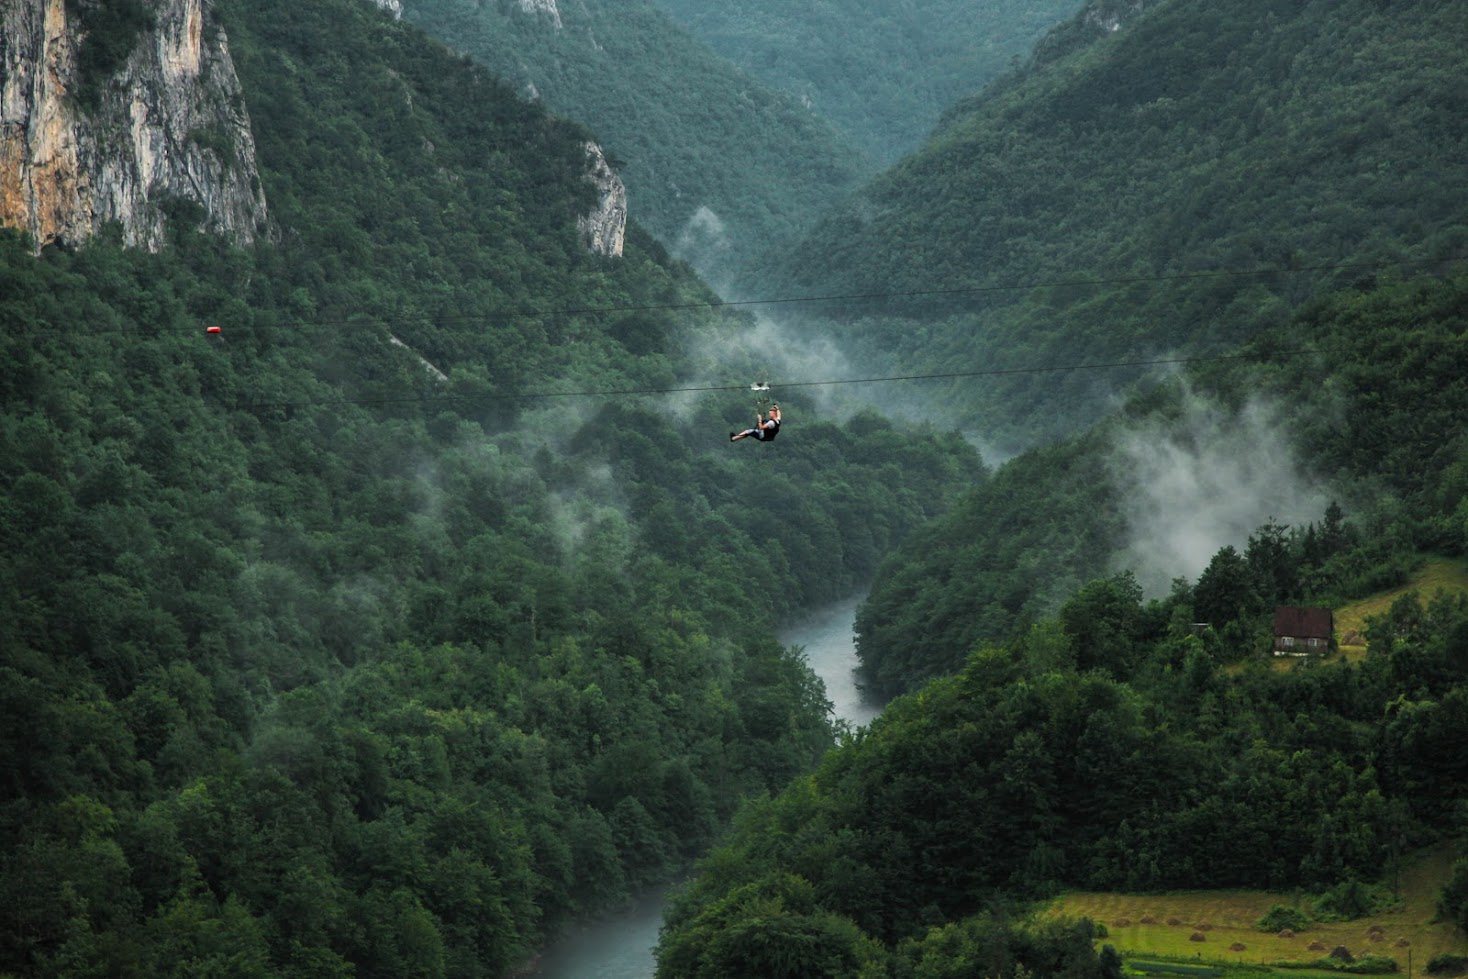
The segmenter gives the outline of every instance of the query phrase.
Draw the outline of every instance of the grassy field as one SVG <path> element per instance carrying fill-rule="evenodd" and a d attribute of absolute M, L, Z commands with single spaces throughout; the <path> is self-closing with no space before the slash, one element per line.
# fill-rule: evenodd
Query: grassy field
<path fill-rule="evenodd" d="M 1468 591 L 1468 561 L 1439 558 L 1429 558 L 1413 575 L 1407 584 L 1391 591 L 1379 594 L 1336 610 L 1334 614 L 1337 641 L 1343 654 L 1349 659 L 1355 660 L 1365 656 L 1365 633 L 1367 616 L 1383 616 L 1400 596 L 1415 589 L 1423 602 L 1430 601 L 1439 590 L 1450 592 Z"/>
<path fill-rule="evenodd" d="M 1448 875 L 1453 858 L 1449 848 L 1416 854 L 1403 864 L 1400 880 L 1400 904 L 1387 912 L 1349 922 L 1318 923 L 1290 938 L 1257 930 L 1254 923 L 1276 903 L 1311 911 L 1308 896 L 1250 891 L 1206 891 L 1143 895 L 1108 893 L 1070 893 L 1054 900 L 1044 914 L 1090 918 L 1105 925 L 1110 935 L 1105 939 L 1128 959 L 1144 959 L 1150 956 L 1224 964 L 1263 966 L 1286 962 L 1309 962 L 1326 956 L 1337 946 L 1344 946 L 1356 957 L 1369 953 L 1396 958 L 1400 975 L 1423 976 L 1428 960 L 1443 952 L 1468 953 L 1468 936 L 1445 924 L 1432 922 L 1438 893 Z M 1306 974 L 1290 970 L 1290 977 L 1302 977 Z"/>

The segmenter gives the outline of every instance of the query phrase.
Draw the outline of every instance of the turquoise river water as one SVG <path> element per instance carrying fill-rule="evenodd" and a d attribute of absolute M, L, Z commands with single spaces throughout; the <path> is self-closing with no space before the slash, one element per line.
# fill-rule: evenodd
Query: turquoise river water
<path fill-rule="evenodd" d="M 553 945 L 543 956 L 534 975 L 543 979 L 651 979 L 655 970 L 654 952 L 667 893 L 665 889 L 644 894 L 632 910 L 582 927 Z M 816 611 L 783 631 L 779 637 L 784 644 L 804 647 L 808 664 L 823 681 L 837 717 L 857 726 L 867 724 L 880 709 L 863 701 L 852 674 L 856 663 L 853 631 L 854 617 L 861 595 Z"/>

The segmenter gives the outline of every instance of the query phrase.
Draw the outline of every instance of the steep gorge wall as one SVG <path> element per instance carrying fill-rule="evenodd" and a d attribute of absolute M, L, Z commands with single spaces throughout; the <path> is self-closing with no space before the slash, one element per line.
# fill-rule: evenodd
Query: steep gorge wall
<path fill-rule="evenodd" d="M 155 250 L 164 241 L 169 213 L 188 214 L 202 228 L 245 244 L 268 230 L 268 213 L 256 166 L 254 140 L 225 35 L 208 0 L 144 0 L 139 7 L 152 23 L 138 34 L 130 55 L 105 78 L 96 79 L 95 98 L 82 100 L 84 46 L 90 42 L 82 4 L 60 0 L 9 0 L 0 7 L 0 224 L 30 231 L 38 247 L 57 242 L 77 244 L 115 221 L 126 244 Z M 176 201 L 197 207 L 173 208 Z"/>

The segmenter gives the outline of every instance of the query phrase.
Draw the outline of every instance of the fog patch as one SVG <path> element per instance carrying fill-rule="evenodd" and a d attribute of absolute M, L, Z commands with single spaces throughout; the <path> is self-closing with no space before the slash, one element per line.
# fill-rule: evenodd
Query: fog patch
<path fill-rule="evenodd" d="M 710 392 L 702 389 L 737 383 L 742 379 L 730 376 L 718 377 L 706 371 L 701 377 L 687 381 L 683 389 L 658 396 L 657 410 L 685 425 L 692 423 L 696 420 L 701 407 Z"/>
<path fill-rule="evenodd" d="M 958 433 L 978 454 L 985 466 L 992 470 L 999 468 L 1021 453 L 1024 449 L 1015 447 L 1003 447 L 975 430 L 965 429 Z"/>
<path fill-rule="evenodd" d="M 545 446 L 553 451 L 561 451 L 584 425 L 593 420 L 607 400 L 612 400 L 613 394 L 593 396 L 551 397 L 527 400 L 517 419 L 512 434 L 530 444 Z M 566 383 L 573 387 L 578 383 L 573 380 Z"/>
<path fill-rule="evenodd" d="M 575 483 L 554 489 L 548 493 L 549 516 L 548 527 L 568 558 L 589 557 L 598 560 L 602 567 L 623 568 L 630 554 L 633 536 L 629 511 L 622 491 L 609 464 L 603 462 L 575 466 Z"/>
<path fill-rule="evenodd" d="M 420 457 L 410 466 L 409 479 L 414 510 L 407 518 L 416 535 L 426 540 L 432 537 L 435 550 L 449 548 L 443 528 L 453 521 L 456 508 L 473 507 L 472 495 L 500 496 L 512 506 L 543 503 L 547 520 L 543 524 L 569 556 L 606 525 L 626 522 L 626 498 L 608 463 L 579 461 L 574 465 L 563 464 L 571 456 L 576 438 L 594 418 L 600 404 L 582 399 L 552 400 L 521 412 L 515 429 L 487 434 L 480 423 L 466 418 L 459 423 L 449 447 L 437 455 Z"/>
<path fill-rule="evenodd" d="M 1166 594 L 1174 577 L 1195 581 L 1220 548 L 1231 544 L 1242 551 L 1250 535 L 1268 520 L 1299 527 L 1318 517 L 1326 505 L 1326 494 L 1303 470 L 1288 439 L 1280 413 L 1267 403 L 1253 402 L 1236 411 L 1187 395 L 1182 418 L 1153 422 L 1118 433 L 1110 475 L 1129 526 L 1129 543 L 1119 562 L 1133 571 L 1149 596 Z"/>
<path fill-rule="evenodd" d="M 843 422 L 862 408 L 876 407 L 854 396 L 863 386 L 844 352 L 831 337 L 804 333 L 781 318 L 760 311 L 745 321 L 751 325 L 700 339 L 684 351 L 685 362 L 699 364 L 699 373 L 684 383 L 691 390 L 667 395 L 666 410 L 685 423 L 696 419 L 712 394 L 739 408 L 738 417 L 752 424 L 757 400 L 782 404 L 789 413 L 788 400 L 799 394 L 800 402 L 815 409 L 823 419 Z M 769 392 L 756 392 L 751 385 L 769 383 Z"/>
<path fill-rule="evenodd" d="M 700 205 L 685 223 L 674 241 L 672 251 L 675 257 L 688 263 L 698 270 L 704 280 L 722 294 L 727 292 L 731 284 L 725 276 L 715 276 L 714 271 L 727 266 L 732 244 L 724 220 L 708 206 Z"/>

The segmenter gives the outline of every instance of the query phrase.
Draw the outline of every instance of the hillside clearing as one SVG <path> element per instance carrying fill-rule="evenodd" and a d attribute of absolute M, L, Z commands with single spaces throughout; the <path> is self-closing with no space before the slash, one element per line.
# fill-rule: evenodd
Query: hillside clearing
<path fill-rule="evenodd" d="M 1397 599 L 1411 591 L 1417 591 L 1423 603 L 1429 601 L 1440 591 L 1453 593 L 1468 591 L 1468 561 L 1435 557 L 1425 560 L 1404 585 L 1340 608 L 1335 613 L 1336 640 L 1346 658 L 1355 662 L 1366 654 L 1365 636 L 1368 617 L 1378 617 L 1386 614 Z"/>
<path fill-rule="evenodd" d="M 1400 878 L 1400 904 L 1388 911 L 1352 921 L 1314 923 L 1294 936 L 1259 931 L 1254 924 L 1276 903 L 1311 911 L 1309 895 L 1236 890 L 1198 891 L 1143 895 L 1093 892 L 1068 893 L 1056 899 L 1044 910 L 1044 915 L 1088 917 L 1107 928 L 1107 942 L 1128 958 L 1154 956 L 1226 964 L 1261 965 L 1310 962 L 1326 957 L 1333 948 L 1344 945 L 1355 957 L 1368 953 L 1396 958 L 1402 974 L 1421 975 L 1430 959 L 1445 952 L 1468 953 L 1468 937 L 1443 922 L 1434 922 L 1437 896 L 1450 871 L 1454 855 L 1448 846 L 1419 853 L 1403 862 Z"/>

